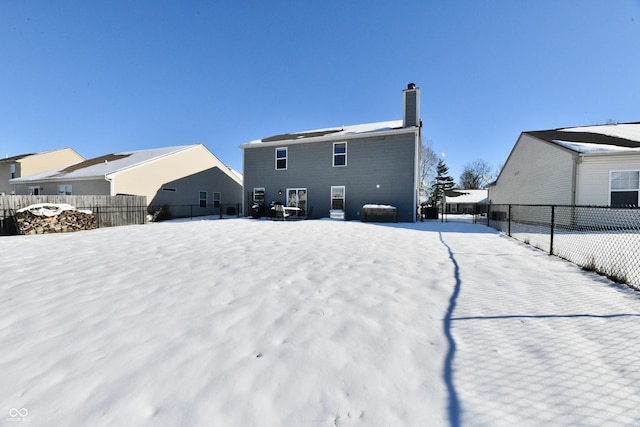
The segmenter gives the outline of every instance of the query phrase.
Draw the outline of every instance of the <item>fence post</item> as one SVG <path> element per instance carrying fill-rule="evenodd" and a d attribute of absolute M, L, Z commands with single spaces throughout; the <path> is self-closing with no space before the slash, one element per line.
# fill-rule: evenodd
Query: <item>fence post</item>
<path fill-rule="evenodd" d="M 223 211 L 223 205 L 221 204 L 219 204 L 219 219 L 222 219 Z"/>
<path fill-rule="evenodd" d="M 553 204 L 551 207 L 551 219 L 550 240 L 550 244 L 549 255 L 553 255 L 554 232 L 555 224 L 555 207 Z"/>
<path fill-rule="evenodd" d="M 95 207 L 96 217 L 96 228 L 100 228 L 100 216 L 99 207 L 97 206 Z"/>
<path fill-rule="evenodd" d="M 510 203 L 508 206 L 508 236 L 512 237 L 511 236 L 511 224 L 512 210 L 512 206 Z"/>

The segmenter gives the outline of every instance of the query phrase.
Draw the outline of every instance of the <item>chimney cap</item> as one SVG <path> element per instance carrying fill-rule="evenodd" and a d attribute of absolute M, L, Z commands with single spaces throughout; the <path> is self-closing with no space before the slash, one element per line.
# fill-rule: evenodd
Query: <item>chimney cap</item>
<path fill-rule="evenodd" d="M 407 85 L 407 89 L 415 89 L 416 87 L 415 83 L 410 83 Z"/>

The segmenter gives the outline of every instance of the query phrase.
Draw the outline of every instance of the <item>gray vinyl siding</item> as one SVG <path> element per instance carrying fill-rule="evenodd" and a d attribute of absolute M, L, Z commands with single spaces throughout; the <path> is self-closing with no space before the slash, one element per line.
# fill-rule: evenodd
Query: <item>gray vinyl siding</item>
<path fill-rule="evenodd" d="M 287 170 L 275 170 L 275 146 L 244 148 L 244 174 L 245 208 L 250 208 L 253 188 L 265 187 L 265 204 L 274 201 L 286 203 L 287 188 L 307 188 L 307 206 L 309 218 L 320 218 L 329 217 L 331 198 L 331 186 L 345 186 L 345 220 L 359 219 L 362 205 L 369 203 L 388 204 L 398 207 L 398 221 L 415 221 L 416 145 L 416 133 L 405 133 L 391 136 L 353 139 L 336 139 L 329 141 L 288 144 L 285 140 L 276 147 L 288 147 Z M 333 142 L 347 142 L 347 166 L 333 167 Z"/>
<path fill-rule="evenodd" d="M 242 187 L 217 166 L 206 170 L 164 183 L 159 187 L 155 195 L 149 202 L 149 206 L 161 206 L 165 204 L 174 205 L 199 205 L 199 191 L 207 191 L 207 204 L 212 206 L 213 200 L 212 196 L 214 192 L 220 193 L 221 197 L 220 202 L 223 205 L 236 205 L 242 203 Z M 168 188 L 176 190 L 174 191 L 164 191 L 163 188 Z"/>
<path fill-rule="evenodd" d="M 40 186 L 40 195 L 58 195 L 58 185 L 72 185 L 72 195 L 110 195 L 110 183 L 103 179 L 99 180 L 87 180 L 63 181 L 65 180 L 55 181 L 27 182 L 18 184 L 15 185 L 17 195 L 29 195 L 29 187 L 33 187 Z"/>
<path fill-rule="evenodd" d="M 406 94 L 406 109 L 405 114 L 406 114 L 404 127 L 417 126 L 419 125 L 416 121 L 418 116 L 417 113 L 417 91 L 408 91 Z"/>

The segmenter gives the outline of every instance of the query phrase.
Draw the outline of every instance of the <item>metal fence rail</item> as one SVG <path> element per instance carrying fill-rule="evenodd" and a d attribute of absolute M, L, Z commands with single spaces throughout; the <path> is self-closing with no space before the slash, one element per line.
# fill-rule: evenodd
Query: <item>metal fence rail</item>
<path fill-rule="evenodd" d="M 617 282 L 626 284 L 640 291 L 640 209 L 584 206 L 520 205 L 489 205 L 487 216 L 483 218 L 487 225 L 505 233 L 516 239 L 574 263 L 588 270 L 595 271 L 608 277 Z"/>
<path fill-rule="evenodd" d="M 180 205 L 170 204 L 166 204 L 159 206 L 150 205 L 147 209 L 152 221 L 164 220 L 178 218 L 190 218 L 206 216 L 214 216 L 219 218 L 230 217 L 240 217 L 241 213 L 241 204 L 223 204 L 202 206 L 193 204 L 184 204 Z"/>

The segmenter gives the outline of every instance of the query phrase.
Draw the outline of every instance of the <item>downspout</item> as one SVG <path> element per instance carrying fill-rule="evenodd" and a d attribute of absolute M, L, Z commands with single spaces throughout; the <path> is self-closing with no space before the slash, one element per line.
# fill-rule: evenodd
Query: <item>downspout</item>
<path fill-rule="evenodd" d="M 576 201 L 578 186 L 579 164 L 583 163 L 582 162 L 582 155 L 575 155 L 573 161 L 572 179 L 571 198 L 571 205 L 576 205 Z"/>
<path fill-rule="evenodd" d="M 412 214 L 413 222 L 416 222 L 420 196 L 420 161 L 421 139 L 421 128 L 422 124 L 420 120 L 420 125 L 417 130 L 415 134 L 415 146 L 414 151 L 416 158 L 414 165 L 414 183 L 413 206 L 414 211 Z"/>
<path fill-rule="evenodd" d="M 104 176 L 105 181 L 109 182 L 110 186 L 109 196 L 114 196 L 114 183 L 112 178 L 107 175 Z"/>

